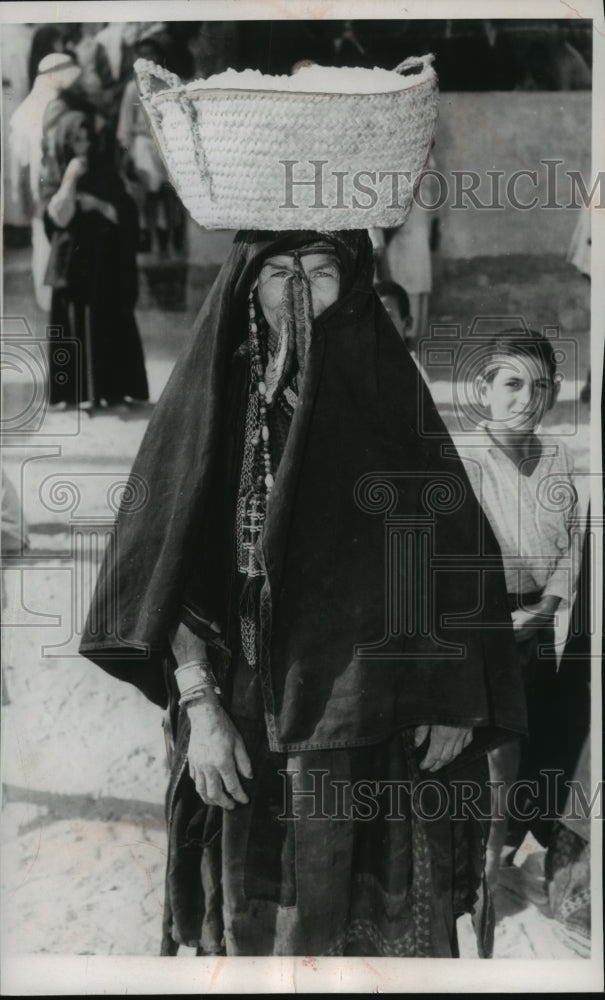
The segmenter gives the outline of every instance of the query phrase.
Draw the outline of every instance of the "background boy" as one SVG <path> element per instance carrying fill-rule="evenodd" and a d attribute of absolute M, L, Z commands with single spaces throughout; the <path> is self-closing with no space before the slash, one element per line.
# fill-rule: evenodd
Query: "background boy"
<path fill-rule="evenodd" d="M 577 492 L 574 485 L 572 457 L 563 442 L 552 436 L 538 433 L 539 425 L 556 400 L 559 391 L 553 345 L 538 332 L 516 330 L 499 333 L 487 344 L 480 373 L 473 388 L 487 418 L 480 430 L 455 441 L 476 494 L 487 515 L 501 547 L 514 630 L 523 670 L 529 719 L 529 737 L 525 744 L 510 743 L 490 753 L 490 778 L 503 784 L 495 791 L 494 812 L 487 854 L 487 874 L 490 885 L 495 885 L 509 823 L 505 806 L 508 788 L 516 778 L 538 782 L 538 795 L 523 803 L 520 795 L 513 801 L 521 812 L 537 805 L 539 812 L 529 825 L 517 815 L 509 833 L 518 848 L 528 827 L 543 846 L 547 843 L 553 819 L 546 819 L 546 783 L 542 772 L 560 765 L 559 740 L 561 707 L 556 684 L 557 664 L 553 647 L 555 615 L 560 605 L 571 603 L 576 563 L 572 550 L 578 544 L 579 532 L 571 530 L 578 516 Z"/>

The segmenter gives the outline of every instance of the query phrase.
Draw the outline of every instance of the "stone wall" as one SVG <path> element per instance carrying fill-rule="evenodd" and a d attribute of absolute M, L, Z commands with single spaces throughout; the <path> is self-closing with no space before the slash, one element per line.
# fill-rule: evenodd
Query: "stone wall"
<path fill-rule="evenodd" d="M 570 92 L 450 93 L 441 95 L 439 120 L 434 151 L 437 168 L 444 176 L 448 194 L 446 203 L 439 213 L 442 237 L 441 253 L 444 258 L 465 258 L 509 254 L 566 254 L 578 213 L 577 207 L 540 208 L 550 200 L 566 207 L 571 202 L 572 186 L 566 171 L 580 171 L 589 192 L 591 187 L 590 166 L 592 93 L 588 91 Z M 468 207 L 469 197 L 460 195 L 460 185 L 470 186 L 470 179 L 457 178 L 452 171 L 478 171 L 481 182 L 475 193 L 481 204 L 503 204 L 505 208 L 485 209 Z M 537 178 L 520 177 L 510 193 L 519 203 L 529 203 L 537 197 L 537 207 L 526 210 L 515 208 L 506 195 L 506 187 L 514 173 L 522 170 L 535 171 Z M 543 160 L 563 160 L 556 168 L 558 185 L 548 184 L 548 172 L 554 173 L 555 166 L 545 167 Z M 486 171 L 503 171 L 500 197 L 491 188 L 497 183 Z M 601 200 L 605 202 L 605 183 Z"/>

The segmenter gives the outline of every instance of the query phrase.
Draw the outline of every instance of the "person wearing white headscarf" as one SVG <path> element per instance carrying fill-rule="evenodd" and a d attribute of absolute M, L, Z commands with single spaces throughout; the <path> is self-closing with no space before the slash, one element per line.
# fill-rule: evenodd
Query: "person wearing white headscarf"
<path fill-rule="evenodd" d="M 50 310 L 51 289 L 43 284 L 50 248 L 44 229 L 42 219 L 41 192 L 44 118 L 48 105 L 64 90 L 71 86 L 79 76 L 80 69 L 71 56 L 65 53 L 51 53 L 41 60 L 31 92 L 12 115 L 9 127 L 9 146 L 11 153 L 10 173 L 13 183 L 12 198 L 18 197 L 18 180 L 23 170 L 29 171 L 29 187 L 34 207 L 34 216 L 32 220 L 32 268 L 36 301 L 42 310 Z"/>
<path fill-rule="evenodd" d="M 12 115 L 26 97 L 30 89 L 27 68 L 27 61 L 32 39 L 33 30 L 32 26 L 21 24 L 4 24 L 0 38 L 0 51 L 2 66 L 2 121 L 9 122 Z M 4 191 L 4 224 L 17 227 L 29 227 L 31 220 L 31 206 L 28 192 L 25 188 L 23 173 L 18 167 L 15 177 L 8 139 L 8 130 L 3 130 L 2 137 L 3 183 Z"/>

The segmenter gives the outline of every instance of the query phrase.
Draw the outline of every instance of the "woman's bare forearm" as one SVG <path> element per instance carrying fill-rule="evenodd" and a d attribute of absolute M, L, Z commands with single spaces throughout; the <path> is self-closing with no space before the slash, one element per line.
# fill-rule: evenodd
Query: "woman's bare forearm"
<path fill-rule="evenodd" d="M 203 687 L 199 695 L 182 694 L 195 682 L 195 672 L 197 668 L 205 672 L 210 669 L 206 643 L 182 623 L 178 623 L 170 637 L 170 642 L 177 664 L 176 679 L 191 725 L 188 753 L 189 770 L 199 795 L 208 804 L 232 810 L 236 802 L 246 803 L 248 798 L 240 782 L 240 775 L 250 778 L 252 774 L 250 762 L 242 738 L 223 708 L 217 688 L 207 682 L 207 677 L 200 681 Z M 186 668 L 179 676 L 180 667 Z"/>
<path fill-rule="evenodd" d="M 179 623 L 175 628 L 170 638 L 171 647 L 176 660 L 179 666 L 191 661 L 208 662 L 208 655 L 206 643 L 194 633 L 183 623 Z"/>

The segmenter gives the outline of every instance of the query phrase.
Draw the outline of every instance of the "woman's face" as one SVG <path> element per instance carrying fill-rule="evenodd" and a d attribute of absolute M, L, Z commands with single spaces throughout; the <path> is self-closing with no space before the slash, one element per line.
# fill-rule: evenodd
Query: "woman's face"
<path fill-rule="evenodd" d="M 269 258 L 263 265 L 258 280 L 258 296 L 265 319 L 274 332 L 279 332 L 282 318 L 282 304 L 285 283 L 295 274 L 295 264 L 293 256 L 288 253 Z M 340 273 L 338 263 L 332 254 L 319 252 L 306 254 L 301 257 L 301 263 L 309 282 L 314 317 L 318 316 L 338 299 L 340 290 Z"/>

